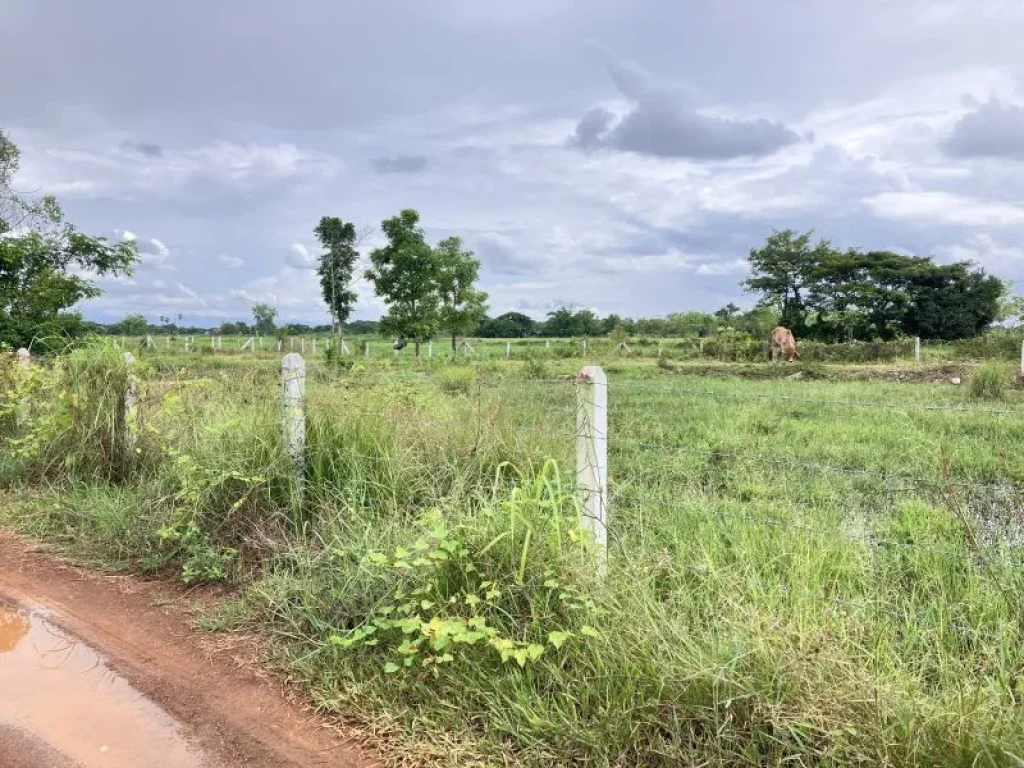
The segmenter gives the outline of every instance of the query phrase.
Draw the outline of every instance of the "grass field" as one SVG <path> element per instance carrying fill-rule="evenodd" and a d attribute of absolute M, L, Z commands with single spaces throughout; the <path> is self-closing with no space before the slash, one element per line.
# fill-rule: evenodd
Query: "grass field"
<path fill-rule="evenodd" d="M 118 409 L 128 372 L 117 349 L 80 350 L 27 380 L 1 372 L 0 477 L 9 493 L 0 518 L 98 567 L 171 573 L 189 581 L 226 580 L 237 596 L 205 621 L 212 631 L 256 627 L 275 639 L 275 662 L 306 682 L 320 707 L 365 721 L 408 753 L 446 764 L 587 765 L 1020 765 L 1024 752 L 1024 572 L 1021 568 L 1024 395 L 1012 386 L 1009 363 L 991 364 L 956 387 L 942 366 L 912 383 L 859 378 L 858 367 L 659 363 L 589 350 L 609 373 L 610 569 L 598 579 L 589 546 L 579 535 L 573 481 L 576 357 L 502 361 L 499 354 L 469 361 L 395 359 L 388 350 L 348 368 L 311 361 L 307 385 L 307 464 L 302 504 L 282 442 L 276 353 L 261 357 L 145 352 L 134 374 L 141 380 L 137 447 L 125 452 Z"/>

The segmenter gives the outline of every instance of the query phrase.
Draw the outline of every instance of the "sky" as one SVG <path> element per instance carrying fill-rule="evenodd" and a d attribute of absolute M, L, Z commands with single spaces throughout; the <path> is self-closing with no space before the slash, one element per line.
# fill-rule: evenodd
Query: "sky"
<path fill-rule="evenodd" d="M 104 295 L 82 307 L 89 318 L 109 323 L 133 311 L 203 325 L 248 317 L 255 301 L 278 307 L 280 321 L 328 322 L 314 270 L 319 250 L 312 230 L 322 215 L 338 216 L 364 230 L 363 254 L 382 243 L 379 222 L 406 207 L 418 210 L 431 242 L 456 234 L 477 254 L 492 316 L 513 310 L 539 317 L 563 304 L 636 317 L 754 302 L 741 288 L 748 252 L 776 228 L 812 229 L 838 246 L 889 250 L 977 263 L 1006 280 L 1024 280 L 1024 4 L 1007 0 L 774 0 L 526 0 L 338 1 L 182 0 L 177 3 L 141 3 L 136 0 L 4 0 L 0 5 L 0 125 L 22 149 L 19 191 L 57 194 L 70 220 L 90 234 L 137 240 L 143 261 L 133 277 L 101 280 Z M 383 308 L 363 279 L 355 318 L 375 319 Z"/>

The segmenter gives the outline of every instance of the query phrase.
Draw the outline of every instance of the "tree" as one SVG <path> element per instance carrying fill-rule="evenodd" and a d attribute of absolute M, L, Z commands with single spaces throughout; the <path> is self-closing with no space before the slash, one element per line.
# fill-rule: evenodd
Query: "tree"
<path fill-rule="evenodd" d="M 357 235 L 355 225 L 335 217 L 322 217 L 314 231 L 324 249 L 321 255 L 318 270 L 323 298 L 330 311 L 334 331 L 338 334 L 350 316 L 358 295 L 352 288 L 352 280 L 359 253 L 355 247 L 362 238 Z"/>
<path fill-rule="evenodd" d="M 278 313 L 276 309 L 265 303 L 258 303 L 252 306 L 252 311 L 254 318 L 254 329 L 256 333 L 264 336 L 273 335 L 275 328 L 275 319 Z"/>
<path fill-rule="evenodd" d="M 741 313 L 741 309 L 731 301 L 715 312 L 714 317 L 727 321 L 731 320 L 735 316 Z"/>
<path fill-rule="evenodd" d="M 149 328 L 149 323 L 146 317 L 140 313 L 132 313 L 127 315 L 119 322 L 113 326 L 116 334 L 127 336 L 142 336 L 146 334 Z"/>
<path fill-rule="evenodd" d="M 482 338 L 523 338 L 535 335 L 536 331 L 536 322 L 528 316 L 518 312 L 509 312 L 494 318 L 485 318 L 482 322 L 478 332 Z"/>
<path fill-rule="evenodd" d="M 457 336 L 466 334 L 479 325 L 487 310 L 487 294 L 476 289 L 480 265 L 472 251 L 463 250 L 461 239 L 457 237 L 449 237 L 439 243 L 435 250 L 438 267 L 438 288 L 442 302 L 440 320 L 443 326 L 447 328 L 451 336 L 452 352 L 456 351 Z"/>
<path fill-rule="evenodd" d="M 414 209 L 404 209 L 399 215 L 382 221 L 382 229 L 388 241 L 388 245 L 373 250 L 370 255 L 371 268 L 366 271 L 366 277 L 374 286 L 377 294 L 387 306 L 387 314 L 379 321 L 382 333 L 389 333 L 414 341 L 415 355 L 419 357 L 421 343 L 431 338 L 436 334 L 440 321 L 439 267 L 437 253 L 427 244 L 423 230 L 419 225 L 419 215 Z"/>
<path fill-rule="evenodd" d="M 811 247 L 811 231 L 798 234 L 793 230 L 773 231 L 762 248 L 751 250 L 749 256 L 750 269 L 753 276 L 744 282 L 745 289 L 763 294 L 762 303 L 775 306 L 780 313 L 780 322 L 801 336 L 805 329 L 805 295 L 809 271 L 831 247 L 829 241 L 823 239 L 815 247 Z"/>
<path fill-rule="evenodd" d="M 967 263 L 936 265 L 930 258 L 883 251 L 836 250 L 824 239 L 812 248 L 809 233 L 797 236 L 790 230 L 772 233 L 764 247 L 750 251 L 753 277 L 746 282 L 747 289 L 762 292 L 761 307 L 770 306 L 781 312 L 780 323 L 799 330 L 799 335 L 827 342 L 854 340 L 891 339 L 901 334 L 948 340 L 976 335 L 989 326 L 999 315 L 1004 283 Z"/>
<path fill-rule="evenodd" d="M 29 201 L 10 187 L 18 167 L 19 154 L 16 146 L 0 130 L 0 344 L 14 347 L 31 346 L 33 341 L 55 336 L 73 336 L 84 332 L 86 327 L 79 314 L 67 311 L 80 301 L 101 294 L 88 275 L 128 275 L 138 258 L 135 242 L 112 243 L 82 234 L 65 221 L 55 198 L 49 197 Z"/>

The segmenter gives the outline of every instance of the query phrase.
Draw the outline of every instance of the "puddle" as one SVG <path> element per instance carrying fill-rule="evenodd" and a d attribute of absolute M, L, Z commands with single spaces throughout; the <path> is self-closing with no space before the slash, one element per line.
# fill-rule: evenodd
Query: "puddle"
<path fill-rule="evenodd" d="M 10 729 L 43 743 L 82 768 L 131 768 L 148 765 L 170 768 L 201 768 L 206 762 L 187 744 L 176 721 L 110 669 L 98 654 L 47 620 L 44 612 L 19 608 L 0 603 L 0 734 Z"/>

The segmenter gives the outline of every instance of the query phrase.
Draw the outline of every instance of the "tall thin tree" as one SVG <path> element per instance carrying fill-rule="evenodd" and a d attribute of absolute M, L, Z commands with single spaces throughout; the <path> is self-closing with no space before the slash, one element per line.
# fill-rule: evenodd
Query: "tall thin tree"
<path fill-rule="evenodd" d="M 479 278 L 480 263 L 471 250 L 464 250 L 461 239 L 453 236 L 441 241 L 435 249 L 438 265 L 438 286 L 442 303 L 440 323 L 450 331 L 452 351 L 456 352 L 457 338 L 460 334 L 464 335 L 479 326 L 487 311 L 487 294 L 477 289 L 476 284 Z"/>
<path fill-rule="evenodd" d="M 335 217 L 322 217 L 314 232 L 324 249 L 320 257 L 320 263 L 317 270 L 320 281 L 323 298 L 329 309 L 332 320 L 332 328 L 335 334 L 340 336 L 342 328 L 349 318 L 356 302 L 357 295 L 352 286 L 355 267 L 359 256 L 356 246 L 361 238 L 357 232 L 354 224 Z"/>

